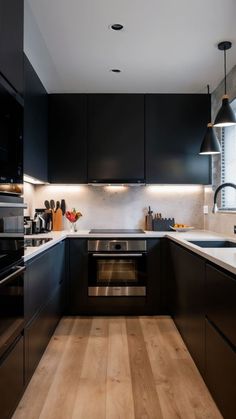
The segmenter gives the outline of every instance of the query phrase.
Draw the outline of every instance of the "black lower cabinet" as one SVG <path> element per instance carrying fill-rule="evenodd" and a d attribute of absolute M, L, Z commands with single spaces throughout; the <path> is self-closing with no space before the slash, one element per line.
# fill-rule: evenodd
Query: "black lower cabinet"
<path fill-rule="evenodd" d="M 62 315 L 62 300 L 63 296 L 62 294 L 62 290 L 59 288 L 50 300 L 35 319 L 26 327 L 25 332 L 25 370 L 26 382 L 29 381 L 37 366 L 48 343 Z"/>
<path fill-rule="evenodd" d="M 9 419 L 13 413 L 21 396 L 23 392 L 24 386 L 24 371 L 23 342 L 23 337 L 19 335 L 19 337 L 8 350 L 4 356 L 0 360 L 0 415 L 1 419 Z"/>
<path fill-rule="evenodd" d="M 29 381 L 54 331 L 57 324 L 64 312 L 65 305 L 66 287 L 65 247 L 65 242 L 63 241 L 33 259 L 27 264 L 26 272 L 25 291 L 25 316 L 26 320 L 25 335 L 25 370 L 26 382 Z"/>
<path fill-rule="evenodd" d="M 236 415 L 236 353 L 232 346 L 228 343 L 211 323 L 206 319 L 206 360 L 205 381 L 224 418 L 225 419 L 235 419 Z"/>
<path fill-rule="evenodd" d="M 201 373 L 204 374 L 205 346 L 205 311 L 204 300 L 205 264 L 204 260 L 175 243 L 170 242 L 171 261 L 173 268 L 172 287 L 171 296 L 172 304 L 171 313 L 178 328 L 188 348 L 190 353 Z"/>

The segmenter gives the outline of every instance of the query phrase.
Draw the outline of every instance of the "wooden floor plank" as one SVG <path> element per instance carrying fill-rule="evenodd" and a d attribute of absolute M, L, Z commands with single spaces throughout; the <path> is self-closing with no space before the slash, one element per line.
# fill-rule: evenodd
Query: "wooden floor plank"
<path fill-rule="evenodd" d="M 223 419 L 220 414 L 205 385 L 172 320 L 167 317 L 151 316 L 153 317 L 129 317 L 63 318 L 58 327 L 12 419 Z"/>
<path fill-rule="evenodd" d="M 108 346 L 108 330 L 109 318 L 93 318 L 91 330 L 85 355 L 83 362 L 83 366 L 80 379 L 78 385 L 77 394 L 72 416 L 72 419 L 106 419 L 106 384 L 107 368 Z"/>
<path fill-rule="evenodd" d="M 163 418 L 158 397 L 156 392 L 155 383 L 150 363 L 139 320 L 138 318 L 130 318 L 126 320 L 129 352 L 134 399 L 135 413 L 135 417 L 138 419 L 142 418 L 145 419 L 161 419 Z"/>
<path fill-rule="evenodd" d="M 81 318 L 75 320 L 72 331 L 56 372 L 55 371 L 54 381 L 49 391 L 47 399 L 40 415 L 40 419 L 53 419 L 55 418 L 60 419 L 71 418 L 76 398 L 79 380 L 81 375 L 85 353 L 87 346 L 92 322 L 91 318 Z"/>
<path fill-rule="evenodd" d="M 108 352 L 107 379 L 107 383 L 106 390 L 107 394 L 106 407 L 106 419 L 134 419 L 134 406 L 132 388 L 132 383 L 129 359 L 126 325 L 124 318 L 114 318 L 109 321 Z"/>
<path fill-rule="evenodd" d="M 70 336 L 72 332 L 72 330 L 75 320 L 72 318 L 64 318 L 59 324 L 41 360 L 35 373 L 32 378 L 28 387 L 22 398 L 14 415 L 13 414 L 13 419 L 38 419 L 48 396 L 49 390 L 54 380 L 56 372 L 60 362 L 60 360 L 63 355 Z"/>

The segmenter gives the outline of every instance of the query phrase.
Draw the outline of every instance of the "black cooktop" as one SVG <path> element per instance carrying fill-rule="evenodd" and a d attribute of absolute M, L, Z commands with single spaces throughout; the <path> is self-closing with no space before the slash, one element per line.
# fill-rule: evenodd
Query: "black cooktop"
<path fill-rule="evenodd" d="M 144 234 L 144 230 L 140 229 L 91 229 L 89 232 L 89 234 Z"/>

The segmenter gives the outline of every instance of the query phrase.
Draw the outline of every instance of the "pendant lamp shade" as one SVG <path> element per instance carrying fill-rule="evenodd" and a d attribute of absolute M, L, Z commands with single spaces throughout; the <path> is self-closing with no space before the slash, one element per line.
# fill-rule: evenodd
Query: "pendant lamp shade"
<path fill-rule="evenodd" d="M 236 124 L 236 117 L 234 112 L 231 107 L 229 103 L 229 99 L 227 95 L 224 95 L 222 99 L 222 105 L 217 114 L 214 124 L 215 127 L 224 127 L 231 126 Z"/>
<path fill-rule="evenodd" d="M 202 155 L 207 155 L 220 154 L 221 152 L 221 147 L 219 142 L 214 131 L 213 125 L 212 123 L 208 123 L 206 132 L 202 142 L 199 154 Z"/>
<path fill-rule="evenodd" d="M 222 99 L 222 105 L 217 114 L 214 124 L 215 127 L 225 127 L 229 126 L 236 125 L 236 116 L 229 103 L 229 99 L 227 95 L 226 80 L 226 51 L 230 49 L 232 45 L 233 44 L 229 41 L 224 41 L 218 44 L 218 49 L 222 51 L 224 51 L 224 93 L 225 93 Z"/>

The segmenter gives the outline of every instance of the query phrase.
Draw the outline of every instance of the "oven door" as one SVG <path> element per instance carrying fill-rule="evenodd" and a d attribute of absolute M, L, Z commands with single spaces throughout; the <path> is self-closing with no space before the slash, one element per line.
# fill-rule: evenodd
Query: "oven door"
<path fill-rule="evenodd" d="M 103 253 L 89 253 L 89 260 L 88 291 L 89 296 L 146 296 L 146 253 Z"/>

